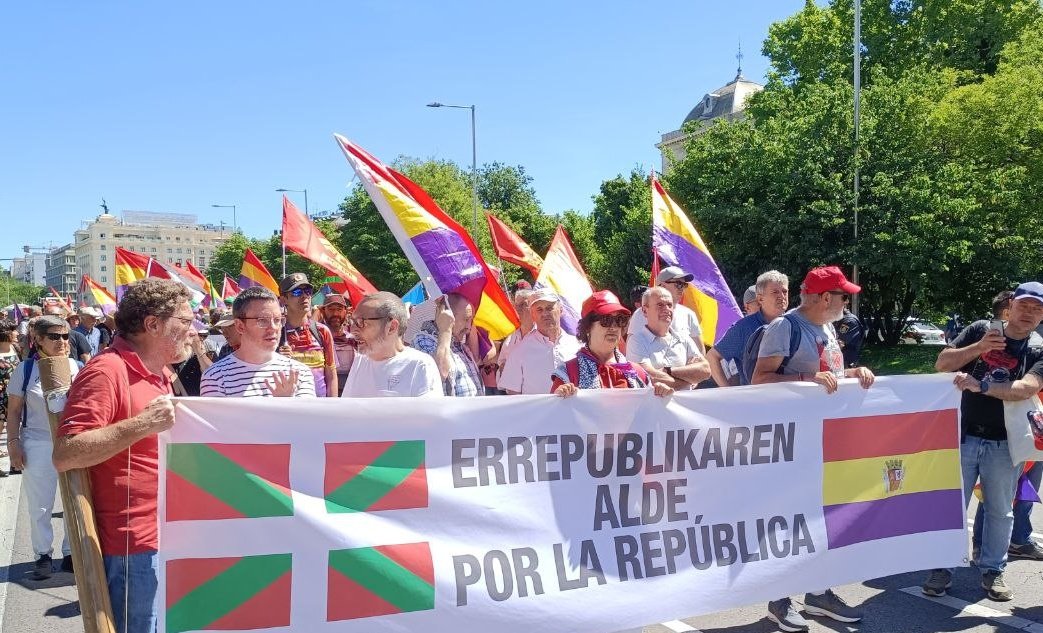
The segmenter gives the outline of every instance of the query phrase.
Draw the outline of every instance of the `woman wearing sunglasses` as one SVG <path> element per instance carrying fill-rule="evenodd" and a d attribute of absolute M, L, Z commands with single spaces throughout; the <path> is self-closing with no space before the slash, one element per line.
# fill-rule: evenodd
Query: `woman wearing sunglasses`
<path fill-rule="evenodd" d="M 46 357 L 65 358 L 69 364 L 70 377 L 74 377 L 79 369 L 79 363 L 69 357 L 69 327 L 67 322 L 59 316 L 47 315 L 39 317 L 32 322 L 31 333 L 35 343 L 36 354 L 19 364 L 15 369 L 8 386 L 7 436 L 12 468 L 21 469 L 30 517 L 31 541 L 36 557 L 34 578 L 39 580 L 49 578 L 53 571 L 51 558 L 53 535 L 51 520 L 57 487 L 57 473 L 51 459 L 52 439 L 47 410 L 40 381 L 39 360 Z M 72 560 L 66 532 L 62 545 L 63 560 L 61 571 L 72 572 Z"/>
<path fill-rule="evenodd" d="M 653 383 L 642 367 L 628 362 L 618 348 L 628 324 L 631 313 L 612 292 L 604 290 L 593 293 L 582 305 L 577 337 L 584 345 L 575 357 L 559 367 L 552 375 L 552 393 L 564 397 L 574 396 L 578 389 L 600 389 L 643 388 L 652 386 L 656 395 L 665 396 L 672 394 L 674 389 L 660 382 Z"/>

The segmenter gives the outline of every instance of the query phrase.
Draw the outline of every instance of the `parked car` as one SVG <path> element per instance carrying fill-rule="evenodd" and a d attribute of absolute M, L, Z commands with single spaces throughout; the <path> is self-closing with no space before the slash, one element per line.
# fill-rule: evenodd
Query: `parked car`
<path fill-rule="evenodd" d="M 923 320 L 909 318 L 905 329 L 899 342 L 901 344 L 914 344 L 942 346 L 946 344 L 945 338 L 943 330 L 931 323 Z"/>

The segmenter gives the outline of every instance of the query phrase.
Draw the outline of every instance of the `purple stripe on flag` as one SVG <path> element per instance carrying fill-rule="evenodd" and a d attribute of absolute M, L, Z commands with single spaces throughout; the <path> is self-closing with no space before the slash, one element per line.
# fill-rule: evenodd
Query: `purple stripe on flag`
<path fill-rule="evenodd" d="M 906 494 L 878 500 L 827 506 L 823 508 L 829 549 L 834 549 L 862 542 L 904 535 L 951 529 L 965 529 L 963 492 L 957 488 Z"/>
<path fill-rule="evenodd" d="M 458 234 L 447 228 L 438 228 L 423 232 L 410 239 L 427 266 L 435 283 L 442 292 L 456 292 L 464 285 L 479 279 L 482 281 L 469 287 L 477 286 L 477 297 L 467 297 L 477 306 L 475 299 L 481 299 L 481 289 L 485 283 L 485 274 L 480 264 Z"/>
<path fill-rule="evenodd" d="M 694 275 L 693 285 L 701 292 L 715 300 L 718 308 L 718 315 L 714 342 L 719 341 L 734 323 L 741 318 L 741 314 L 733 296 L 719 268 L 709 255 L 699 249 L 683 238 L 659 226 L 653 226 L 653 245 L 666 265 L 679 267 L 686 272 Z"/>
<path fill-rule="evenodd" d="M 238 284 L 241 290 L 244 290 L 251 287 L 262 287 L 264 285 L 248 277 L 241 275 L 239 278 Z"/>

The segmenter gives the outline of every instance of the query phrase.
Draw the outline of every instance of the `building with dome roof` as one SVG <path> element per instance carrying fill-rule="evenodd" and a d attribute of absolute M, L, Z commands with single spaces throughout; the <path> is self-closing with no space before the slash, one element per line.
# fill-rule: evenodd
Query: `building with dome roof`
<path fill-rule="evenodd" d="M 733 120 L 741 119 L 744 115 L 746 100 L 752 95 L 763 90 L 763 85 L 749 80 L 742 75 L 741 65 L 735 78 L 723 86 L 708 93 L 691 110 L 682 122 L 680 129 L 662 135 L 661 140 L 656 146 L 660 151 L 662 158 L 662 171 L 665 172 L 674 163 L 683 159 L 685 155 L 685 144 L 689 139 L 705 130 L 718 119 Z M 683 128 L 690 122 L 696 122 L 695 129 L 687 131 Z"/>

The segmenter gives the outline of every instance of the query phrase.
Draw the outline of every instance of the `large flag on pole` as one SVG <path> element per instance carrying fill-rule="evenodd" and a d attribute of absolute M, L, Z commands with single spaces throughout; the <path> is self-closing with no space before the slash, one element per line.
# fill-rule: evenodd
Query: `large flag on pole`
<path fill-rule="evenodd" d="M 518 265 L 531 271 L 534 276 L 538 275 L 543 263 L 543 259 L 515 232 L 506 224 L 487 211 L 486 215 L 494 248 L 498 257 L 502 260 Z"/>
<path fill-rule="evenodd" d="M 549 287 L 561 298 L 562 314 L 562 326 L 569 332 L 575 335 L 582 303 L 594 292 L 585 272 L 574 251 L 563 226 L 559 223 L 535 283 L 536 288 Z"/>
<path fill-rule="evenodd" d="M 115 251 L 116 272 L 115 273 L 116 297 L 119 301 L 129 285 L 148 276 L 150 257 L 116 246 Z"/>
<path fill-rule="evenodd" d="M 311 220 L 297 209 L 284 194 L 283 199 L 283 214 L 282 239 L 286 248 L 325 268 L 347 285 L 353 304 L 357 305 L 365 295 L 378 291 L 355 267 L 325 236 Z"/>
<path fill-rule="evenodd" d="M 266 287 L 274 293 L 278 295 L 278 285 L 274 278 L 259 258 L 253 253 L 251 249 L 247 248 L 244 254 L 244 258 L 238 284 L 241 289 L 258 286 Z"/>
<path fill-rule="evenodd" d="M 653 174 L 651 178 L 652 212 L 652 236 L 653 246 L 661 259 L 669 266 L 676 266 L 695 276 L 685 298 L 692 301 L 691 307 L 698 315 L 702 328 L 703 343 L 712 345 L 722 338 L 725 332 L 741 317 L 741 313 L 724 277 L 704 242 L 684 211 L 670 198 Z"/>
<path fill-rule="evenodd" d="M 335 135 L 336 140 L 410 262 L 414 266 L 431 298 L 452 292 L 464 295 L 475 307 L 474 325 L 485 328 L 493 340 L 503 339 L 519 326 L 513 306 L 466 230 L 439 208 L 425 191 L 405 176 L 386 166 L 361 148 L 342 136 Z"/>
<path fill-rule="evenodd" d="M 87 305 L 98 307 L 106 315 L 110 314 L 116 310 L 117 306 L 116 299 L 110 294 L 106 288 L 86 274 L 82 276 L 79 291 L 79 299 L 80 305 Z"/>
<path fill-rule="evenodd" d="M 184 268 L 180 268 L 179 270 L 201 287 L 205 296 L 202 303 L 203 307 L 216 307 L 219 303 L 214 301 L 215 293 L 210 280 L 197 268 L 192 264 L 191 260 L 186 260 L 186 264 Z"/>
<path fill-rule="evenodd" d="M 202 284 L 193 279 L 182 269 L 172 264 L 165 264 L 152 257 L 148 271 L 148 277 L 164 278 L 179 283 L 187 288 L 191 296 L 189 301 L 193 311 L 201 305 L 206 296 Z"/>

